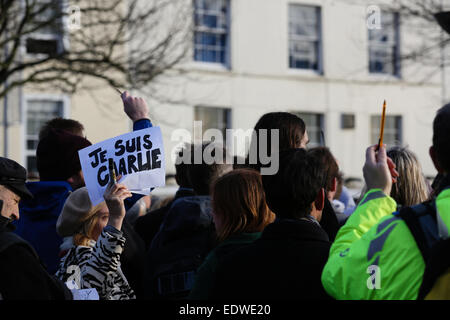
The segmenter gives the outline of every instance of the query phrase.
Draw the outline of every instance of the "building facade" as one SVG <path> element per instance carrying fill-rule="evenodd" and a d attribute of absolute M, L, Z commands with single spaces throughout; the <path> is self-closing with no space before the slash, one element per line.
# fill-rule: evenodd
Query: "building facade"
<path fill-rule="evenodd" d="M 158 94 L 168 99 L 157 99 L 142 92 L 132 92 L 146 98 L 151 110 L 152 121 L 162 129 L 165 148 L 167 173 L 174 173 L 173 159 L 169 156 L 180 142 L 177 132 L 181 129 L 193 133 L 193 121 L 202 121 L 203 128 L 250 130 L 264 113 L 275 111 L 286 111 L 298 114 L 306 123 L 311 145 L 327 145 L 337 159 L 345 177 L 361 178 L 366 146 L 377 143 L 383 101 L 387 100 L 387 115 L 384 141 L 389 145 L 406 145 L 417 154 L 426 175 L 431 177 L 436 173 L 428 154 L 432 136 L 432 120 L 442 101 L 442 81 L 440 73 L 422 63 L 403 60 L 409 49 L 422 44 L 424 40 L 413 33 L 401 13 L 384 11 L 383 3 L 379 4 L 379 19 L 369 20 L 377 11 L 368 11 L 368 5 L 361 2 L 345 0 L 196 0 L 188 3 L 192 6 L 193 34 L 189 58 L 176 68 L 186 71 L 181 77 L 170 77 L 157 86 Z M 88 139 L 95 143 L 130 130 L 131 125 L 123 113 L 120 99 L 112 88 L 100 88 L 91 94 L 81 93 L 70 97 L 47 92 L 30 92 L 25 88 L 8 98 L 9 108 L 17 110 L 17 116 L 8 129 L 9 156 L 31 169 L 36 145 L 38 128 L 45 120 L 57 115 L 73 118 L 84 124 Z M 238 149 L 237 154 L 244 156 L 245 150 Z M 0 136 L 2 142 L 4 132 L 2 128 Z"/>

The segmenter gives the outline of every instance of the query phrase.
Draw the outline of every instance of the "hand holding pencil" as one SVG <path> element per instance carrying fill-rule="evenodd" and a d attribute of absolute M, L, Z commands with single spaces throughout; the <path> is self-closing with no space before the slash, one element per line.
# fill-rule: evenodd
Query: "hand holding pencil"
<path fill-rule="evenodd" d="M 386 155 L 386 146 L 383 142 L 384 129 L 386 114 L 386 102 L 384 100 L 381 120 L 380 133 L 378 144 L 368 148 L 366 152 L 366 161 L 363 170 L 364 176 L 368 189 L 378 188 L 383 190 L 385 194 L 389 195 L 392 187 L 392 183 L 396 182 L 399 175 L 395 168 L 396 166 L 394 162 Z"/>

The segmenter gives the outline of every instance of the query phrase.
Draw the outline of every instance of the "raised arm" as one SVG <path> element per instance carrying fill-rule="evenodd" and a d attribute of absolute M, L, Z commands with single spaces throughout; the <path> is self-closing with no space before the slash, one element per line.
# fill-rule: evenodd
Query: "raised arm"
<path fill-rule="evenodd" d="M 138 97 L 134 97 L 130 95 L 128 91 L 124 91 L 121 95 L 124 107 L 124 111 L 127 115 L 133 122 L 133 131 L 135 131 L 147 128 L 152 127 L 152 124 L 149 117 L 149 109 L 144 99 Z"/>
<path fill-rule="evenodd" d="M 368 258 L 372 259 L 368 253 L 372 242 L 378 232 L 388 226 L 391 221 L 387 221 L 382 227 L 372 228 L 396 210 L 396 202 L 389 196 L 393 182 L 398 176 L 395 166 L 387 156 L 385 145 L 376 154 L 374 145 L 366 150 L 366 160 L 363 170 L 364 176 L 368 191 L 346 223 L 339 231 L 331 248 L 329 257 L 322 274 L 322 283 L 328 294 L 337 299 L 361 299 L 367 297 L 366 278 L 366 266 L 371 263 Z"/>
<path fill-rule="evenodd" d="M 121 231 L 122 224 L 125 214 L 124 199 L 130 197 L 131 193 L 124 185 L 115 183 L 111 181 L 104 193 L 104 198 L 109 211 L 109 217 L 107 226 L 103 230 L 92 251 L 88 260 L 83 266 L 81 271 L 83 284 L 82 285 L 84 288 L 89 287 L 96 288 L 103 299 L 107 298 L 111 293 L 112 287 L 108 285 L 107 280 L 108 276 L 116 272 L 120 264 L 120 257 L 125 245 L 125 238 Z"/>

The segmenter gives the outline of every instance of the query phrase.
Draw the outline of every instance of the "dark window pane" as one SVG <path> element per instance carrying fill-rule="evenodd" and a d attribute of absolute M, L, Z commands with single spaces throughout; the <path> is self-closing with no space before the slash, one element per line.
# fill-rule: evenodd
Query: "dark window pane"
<path fill-rule="evenodd" d="M 344 129 L 354 129 L 355 127 L 355 115 L 353 114 L 341 114 L 341 128 Z"/>
<path fill-rule="evenodd" d="M 32 54 L 44 54 L 53 55 L 57 54 L 58 50 L 58 41 L 56 40 L 41 40 L 29 38 L 26 41 L 26 47 L 27 53 Z"/>
<path fill-rule="evenodd" d="M 202 42 L 202 33 L 200 32 L 195 32 L 194 37 L 195 44 L 201 44 Z"/>
<path fill-rule="evenodd" d="M 231 109 L 223 108 L 202 107 L 198 106 L 195 108 L 195 112 L 194 117 L 195 121 L 202 121 L 202 129 L 203 133 L 209 129 L 217 129 L 221 131 L 224 138 L 226 137 L 226 129 L 228 129 L 232 126 L 229 122 L 231 113 Z"/>
<path fill-rule="evenodd" d="M 402 144 L 402 116 L 386 116 L 385 123 L 383 141 L 387 146 L 388 148 L 393 146 Z M 371 116 L 371 143 L 374 144 L 378 143 L 380 131 L 381 121 L 381 116 Z"/>
<path fill-rule="evenodd" d="M 309 141 L 308 148 L 312 148 L 318 146 L 322 144 L 322 132 L 324 132 L 323 123 L 323 114 L 317 113 L 292 112 L 301 118 L 305 123 L 307 130 Z"/>
<path fill-rule="evenodd" d="M 38 140 L 37 140 L 31 139 L 33 140 L 27 140 L 27 149 L 30 150 L 36 150 L 38 145 Z"/>
<path fill-rule="evenodd" d="M 38 138 L 39 132 L 44 124 L 48 121 L 54 118 L 63 116 L 63 101 L 41 100 L 29 100 L 27 103 L 26 123 L 27 129 L 26 131 L 27 135 L 25 142 L 27 149 L 27 153 L 30 154 L 30 153 L 34 154 L 37 147 L 38 142 Z M 35 161 L 36 161 L 34 156 L 27 156 L 27 166 L 28 170 L 35 168 Z M 31 175 L 34 173 L 30 171 Z"/>
<path fill-rule="evenodd" d="M 216 45 L 216 38 L 215 34 L 207 33 L 203 33 L 202 42 L 202 44 L 207 45 L 212 45 L 212 46 Z"/>
<path fill-rule="evenodd" d="M 208 27 L 211 28 L 217 28 L 217 16 L 211 15 L 204 15 L 203 18 L 203 25 Z"/>
<path fill-rule="evenodd" d="M 398 75 L 400 71 L 398 52 L 398 37 L 399 31 L 398 14 L 386 12 L 382 12 L 381 17 L 382 28 L 369 30 L 368 34 L 369 40 L 369 73 L 378 73 Z"/>
<path fill-rule="evenodd" d="M 201 14 L 197 14 L 196 12 L 195 17 L 195 26 L 201 26 L 202 24 L 202 16 Z"/>
<path fill-rule="evenodd" d="M 320 8 L 315 6 L 299 5 L 289 5 L 289 67 L 291 68 L 319 70 L 320 35 Z"/>
<path fill-rule="evenodd" d="M 37 173 L 37 164 L 36 157 L 34 156 L 27 156 L 27 170 L 30 174 L 32 171 L 33 173 Z"/>
<path fill-rule="evenodd" d="M 229 0 L 198 0 L 194 2 L 194 7 L 195 11 L 194 16 L 196 28 L 194 36 L 194 44 L 195 48 L 194 53 L 194 59 L 198 61 L 216 63 L 222 63 L 226 60 L 225 53 L 226 55 L 228 25 L 227 14 L 229 4 Z"/>
<path fill-rule="evenodd" d="M 211 62 L 216 62 L 216 52 L 214 51 L 204 51 L 204 61 Z"/>
<path fill-rule="evenodd" d="M 196 49 L 195 48 L 194 59 L 197 61 L 201 61 L 202 59 L 202 50 Z"/>
<path fill-rule="evenodd" d="M 219 43 L 221 47 L 225 48 L 226 46 L 226 42 L 227 36 L 226 34 L 222 34 L 221 36 L 220 34 L 220 38 Z"/>

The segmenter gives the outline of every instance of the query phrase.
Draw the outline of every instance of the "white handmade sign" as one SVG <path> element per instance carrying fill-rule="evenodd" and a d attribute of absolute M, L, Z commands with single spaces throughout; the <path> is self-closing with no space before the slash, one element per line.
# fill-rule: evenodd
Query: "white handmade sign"
<path fill-rule="evenodd" d="M 113 158 L 116 174 L 122 176 L 119 182 L 125 185 L 131 192 L 146 195 L 150 194 L 151 188 L 165 185 L 165 165 L 163 145 L 161 131 L 159 127 L 153 127 L 146 129 L 140 130 L 122 135 L 96 144 L 83 149 L 79 151 L 79 156 L 84 177 L 91 201 L 94 206 L 102 202 L 104 192 L 109 182 L 108 158 Z"/>

